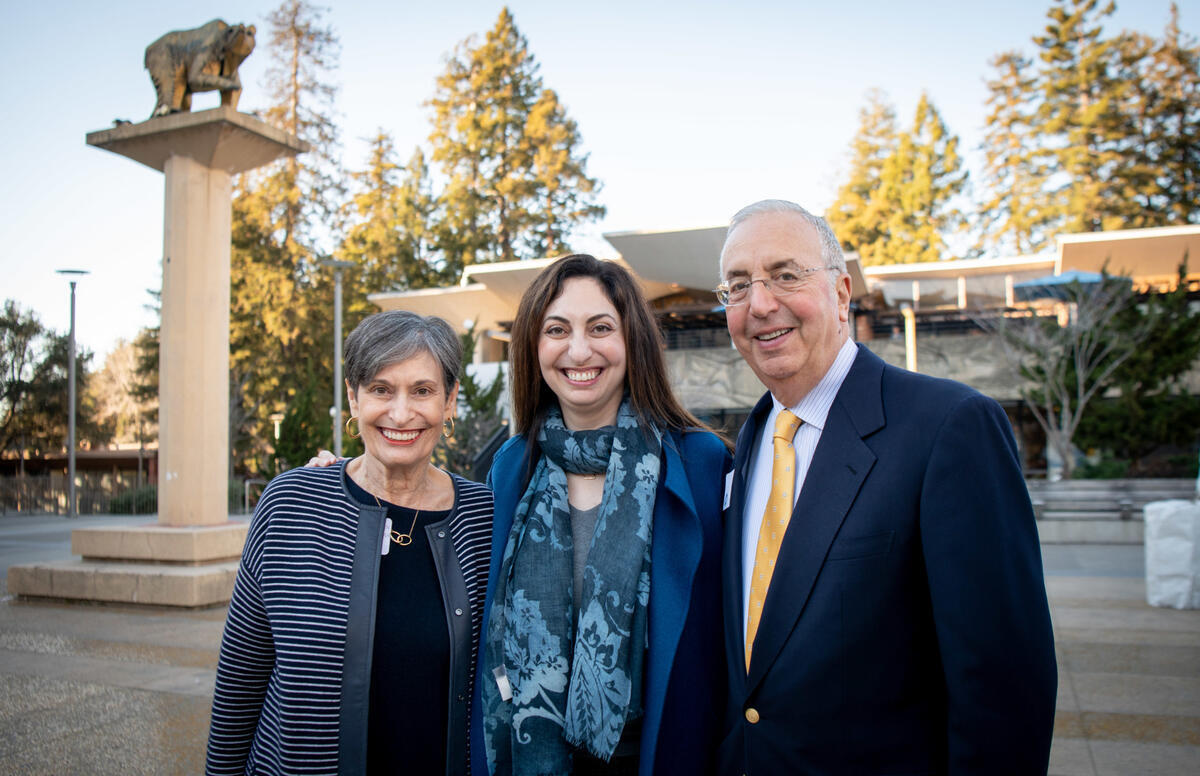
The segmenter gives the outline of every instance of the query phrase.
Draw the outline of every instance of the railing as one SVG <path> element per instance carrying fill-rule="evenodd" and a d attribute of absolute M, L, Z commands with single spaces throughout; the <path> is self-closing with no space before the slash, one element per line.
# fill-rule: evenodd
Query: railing
<path fill-rule="evenodd" d="M 1172 499 L 1192 499 L 1195 494 L 1193 480 L 1186 479 L 1067 480 L 1054 481 L 1031 479 L 1026 482 L 1038 522 L 1039 538 L 1044 543 L 1082 543 L 1141 544 L 1144 536 L 1143 508 L 1148 502 Z"/>
<path fill-rule="evenodd" d="M 500 426 L 484 444 L 481 450 L 474 458 L 470 478 L 477 482 L 485 482 L 487 474 L 490 468 L 495 454 L 510 436 L 509 426 L 505 423 Z"/>
<path fill-rule="evenodd" d="M 81 515 L 108 514 L 154 514 L 157 510 L 157 483 L 147 483 L 134 472 L 119 472 L 78 472 L 76 476 L 77 513 Z M 64 515 L 68 513 L 68 479 L 63 473 L 53 473 L 48 475 L 0 477 L 0 513 L 43 514 Z M 229 482 L 229 511 L 236 514 L 244 509 L 249 512 L 253 507 L 261 488 L 255 493 L 251 486 L 263 481 L 251 480 L 245 484 L 240 479 Z"/>

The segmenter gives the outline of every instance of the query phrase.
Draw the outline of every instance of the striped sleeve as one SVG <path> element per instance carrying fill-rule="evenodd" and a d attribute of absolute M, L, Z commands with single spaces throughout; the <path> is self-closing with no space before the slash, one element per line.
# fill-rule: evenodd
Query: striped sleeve
<path fill-rule="evenodd" d="M 257 577 L 256 561 L 261 558 L 261 544 L 270 503 L 264 497 L 256 510 L 248 535 L 236 579 L 220 650 L 207 752 L 206 775 L 243 774 L 262 708 L 275 658 L 272 634 Z"/>
<path fill-rule="evenodd" d="M 340 465 L 323 469 L 294 469 L 274 479 L 266 489 L 251 525 L 230 606 L 219 659 L 205 774 L 337 774 L 339 709 L 358 508 L 342 493 Z"/>
<path fill-rule="evenodd" d="M 478 661 L 478 654 L 489 565 L 493 509 L 493 498 L 491 490 L 487 486 L 457 477 L 461 496 L 456 513 L 450 525 L 451 536 L 463 575 L 470 604 L 472 631 L 472 639 L 470 651 L 470 686 L 474 685 Z M 470 705 L 473 701 L 474 693 L 468 693 L 467 719 L 472 719 Z M 470 761 L 469 749 L 466 757 Z M 468 747 L 471 738 L 468 733 Z"/>

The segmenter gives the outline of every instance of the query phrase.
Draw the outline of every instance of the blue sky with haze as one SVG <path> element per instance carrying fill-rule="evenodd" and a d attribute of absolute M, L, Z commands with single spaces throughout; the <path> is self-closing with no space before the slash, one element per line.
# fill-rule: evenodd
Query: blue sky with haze
<path fill-rule="evenodd" d="M 910 121 L 920 92 L 925 89 L 968 151 L 980 143 L 990 57 L 1008 48 L 1034 53 L 1031 37 L 1043 28 L 1049 0 L 893 2 L 640 2 L 572 3 L 516 0 L 508 5 L 539 63 L 545 84 L 556 91 L 580 126 L 591 174 L 602 180 L 607 217 L 576 235 L 576 248 L 611 256 L 603 232 L 721 226 L 738 207 L 764 197 L 787 197 L 821 213 L 833 198 L 867 89 L 878 86 L 889 94 L 902 126 Z M 110 127 L 115 118 L 142 121 L 154 107 L 154 93 L 141 63 L 145 46 L 168 30 L 198 26 L 213 18 L 259 25 L 259 48 L 242 67 L 243 111 L 265 106 L 265 16 L 277 3 L 263 0 L 66 2 L 5 0 L 5 46 L 9 68 L 0 90 L 6 120 L 0 122 L 0 235 L 0 296 L 15 299 L 59 331 L 68 326 L 68 289 L 53 269 L 74 266 L 93 272 L 79 286 L 77 317 L 80 344 L 102 355 L 151 321 L 145 289 L 160 285 L 163 183 L 161 173 L 84 144 L 85 133 Z M 333 2 L 325 18 L 341 36 L 340 111 L 346 167 L 363 166 L 366 138 L 382 127 L 392 134 L 402 160 L 430 134 L 428 100 L 446 57 L 463 38 L 491 28 L 502 4 L 461 0 L 454 2 Z M 1168 17 L 1168 0 L 1124 0 L 1105 29 L 1128 28 L 1160 36 Z M 1200 0 L 1179 2 L 1183 30 L 1195 36 L 1200 28 Z M 196 96 L 193 109 L 213 107 L 220 101 L 215 93 Z"/>

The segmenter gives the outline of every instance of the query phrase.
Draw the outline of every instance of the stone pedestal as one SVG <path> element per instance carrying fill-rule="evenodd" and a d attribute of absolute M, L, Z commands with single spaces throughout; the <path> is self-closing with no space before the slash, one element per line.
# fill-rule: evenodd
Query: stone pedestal
<path fill-rule="evenodd" d="M 83 562 L 10 568 L 9 592 L 67 598 L 195 606 L 228 600 L 247 526 L 228 522 L 228 453 L 229 329 L 232 175 L 308 150 L 300 139 L 225 106 L 211 110 L 171 115 L 88 134 L 87 143 L 130 158 L 165 173 L 165 203 L 159 403 L 158 524 L 127 529 L 84 529 L 73 532 L 73 551 L 85 556 Z"/>

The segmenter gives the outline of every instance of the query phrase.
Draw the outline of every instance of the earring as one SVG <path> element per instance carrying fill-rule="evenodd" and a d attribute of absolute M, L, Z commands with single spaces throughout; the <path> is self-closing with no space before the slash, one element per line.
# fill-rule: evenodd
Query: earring
<path fill-rule="evenodd" d="M 351 424 L 358 420 L 357 416 L 352 416 L 345 422 L 345 431 L 348 436 L 352 438 L 358 438 L 361 436 L 361 432 L 356 433 L 351 431 Z"/>
<path fill-rule="evenodd" d="M 443 436 L 448 439 L 453 438 L 455 431 L 455 422 L 453 416 L 445 420 L 443 424 Z M 446 424 L 449 423 L 449 428 L 447 431 Z"/>

